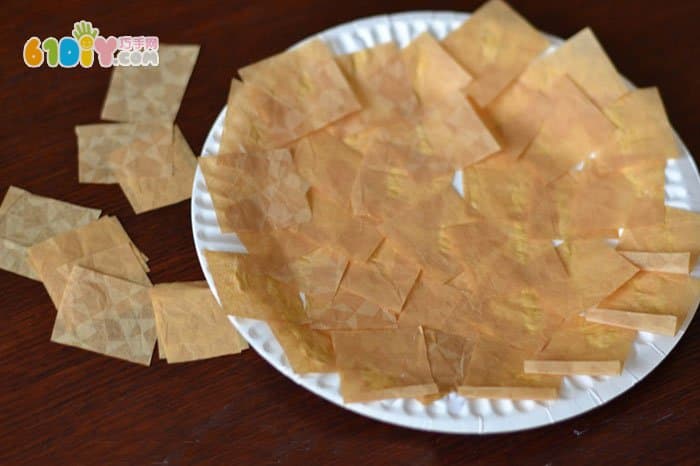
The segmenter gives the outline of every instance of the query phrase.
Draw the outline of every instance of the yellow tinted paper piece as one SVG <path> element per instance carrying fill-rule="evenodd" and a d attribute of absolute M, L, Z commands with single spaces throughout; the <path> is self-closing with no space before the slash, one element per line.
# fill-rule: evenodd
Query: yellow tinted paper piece
<path fill-rule="evenodd" d="M 553 184 L 551 195 L 555 203 L 559 236 L 566 238 L 616 238 L 620 228 L 632 228 L 663 223 L 665 212 L 664 202 L 665 164 L 653 161 L 633 164 L 614 171 L 603 166 L 596 159 L 588 161 L 582 170 L 568 173 Z"/>
<path fill-rule="evenodd" d="M 304 178 L 315 188 L 339 204 L 349 206 L 353 182 L 362 160 L 362 154 L 347 145 L 341 140 L 324 131 L 320 131 L 311 134 L 299 141 L 294 150 L 293 159 L 298 172 Z"/>
<path fill-rule="evenodd" d="M 523 159 L 533 161 L 546 183 L 559 177 L 585 159 L 604 144 L 613 134 L 614 126 L 587 96 L 579 88 L 570 78 L 564 77 L 554 83 L 550 91 L 551 106 L 549 114 L 544 120 L 537 134 L 523 154 Z"/>
<path fill-rule="evenodd" d="M 420 270 L 416 264 L 404 257 L 389 245 L 383 244 L 373 257 L 367 262 L 351 262 L 341 284 L 342 288 L 377 304 L 382 307 L 396 312 L 400 311 L 417 277 Z"/>
<path fill-rule="evenodd" d="M 563 309 L 569 309 L 575 312 L 580 312 L 597 305 L 606 297 L 622 286 L 640 270 L 619 254 L 603 240 L 577 240 L 562 244 L 557 249 L 569 275 L 569 279 L 561 286 L 566 298 L 561 304 Z"/>
<path fill-rule="evenodd" d="M 444 157 L 456 168 L 467 166 L 477 162 L 499 151 L 501 147 L 468 100 L 457 93 L 453 95 L 444 96 L 441 100 L 436 100 L 424 110 L 422 122 L 422 129 L 431 147 L 434 154 Z"/>
<path fill-rule="evenodd" d="M 320 40 L 313 40 L 293 49 L 239 69 L 239 73 L 245 83 L 257 86 L 283 104 L 299 112 L 310 125 L 312 129 L 319 129 L 361 108 L 353 92 L 334 59 L 331 50 Z"/>
<path fill-rule="evenodd" d="M 571 37 L 552 53 L 541 57 L 530 65 L 519 79 L 524 85 L 548 95 L 564 74 L 572 79 L 595 103 L 598 107 L 603 108 L 615 101 L 628 92 L 628 88 L 592 31 L 586 28 Z"/>
<path fill-rule="evenodd" d="M 533 359 L 526 360 L 524 364 L 525 373 L 533 373 L 563 375 L 574 375 L 578 374 L 595 375 L 619 375 L 637 334 L 635 331 L 589 322 L 585 318 L 578 316 L 573 316 L 555 331 L 544 349 L 535 355 Z"/>
<path fill-rule="evenodd" d="M 464 378 L 464 371 L 468 365 L 475 343 L 474 339 L 451 334 L 428 328 L 424 328 L 427 352 L 432 376 L 439 389 L 441 394 L 447 393 L 456 389 L 461 383 Z"/>
<path fill-rule="evenodd" d="M 427 157 L 423 154 L 407 148 L 385 143 L 378 143 L 371 146 L 365 156 L 353 186 L 351 201 L 353 212 L 357 215 L 367 216 L 376 220 L 389 218 L 421 200 L 441 191 L 452 182 L 453 173 L 449 164 L 437 157 Z"/>
<path fill-rule="evenodd" d="M 289 283 L 301 292 L 313 294 L 319 294 L 334 293 L 337 289 L 348 265 L 348 260 L 346 256 L 329 247 L 320 247 L 309 253 L 293 259 L 279 269 L 270 271 L 271 276 L 285 283 Z"/>
<path fill-rule="evenodd" d="M 688 252 L 695 253 L 700 252 L 700 217 L 698 213 L 666 206 L 665 211 L 665 218 L 663 223 L 633 228 L 626 228 L 621 235 L 618 249 L 629 251 L 672 252 Z"/>
<path fill-rule="evenodd" d="M 248 347 L 247 342 L 241 337 L 221 311 L 206 282 L 183 282 L 158 284 L 149 291 L 154 313 L 158 339 L 159 352 L 164 352 L 169 363 L 183 362 L 239 353 Z"/>
<path fill-rule="evenodd" d="M 279 101 L 259 87 L 251 84 L 245 84 L 234 78 L 231 82 L 227 103 L 227 108 L 222 131 L 219 154 L 243 153 L 280 148 L 311 132 L 313 129 L 300 110 L 292 108 Z"/>
<path fill-rule="evenodd" d="M 662 99 L 657 88 L 644 88 L 633 90 L 622 96 L 603 109 L 606 115 L 616 126 L 615 133 L 609 142 L 600 150 L 602 163 L 613 167 L 627 164 L 636 160 L 657 160 L 663 163 L 670 158 L 676 158 L 680 156 L 680 148 L 667 116 Z"/>
<path fill-rule="evenodd" d="M 544 400 L 557 398 L 562 377 L 551 375 L 525 374 L 523 367 L 523 361 L 531 354 L 512 347 L 504 340 L 481 338 L 476 344 L 469 360 L 464 379 L 458 388 L 459 393 L 468 397 Z"/>
<path fill-rule="evenodd" d="M 311 189 L 308 194 L 312 217 L 310 221 L 297 225 L 296 230 L 319 243 L 337 248 L 353 259 L 363 261 L 367 260 L 378 247 L 383 237 L 374 224 L 374 222 L 363 217 L 355 216 L 349 207 L 335 202 L 325 196 L 315 189 Z"/>
<path fill-rule="evenodd" d="M 407 329 L 375 330 L 344 332 L 332 332 L 332 339 L 336 354 L 336 362 L 341 378 L 341 394 L 345 402 L 358 402 L 389 398 L 406 397 L 418 397 L 438 393 L 438 388 L 432 378 L 422 328 L 409 328 Z"/>
<path fill-rule="evenodd" d="M 456 289 L 421 275 L 408 298 L 405 306 L 399 316 L 399 327 L 407 328 L 431 325 L 431 329 L 466 337 L 474 335 L 476 328 L 471 318 L 479 310 L 471 308 L 474 303 L 469 302 L 468 297 Z"/>
<path fill-rule="evenodd" d="M 339 330 L 343 329 L 354 330 L 392 328 L 397 327 L 397 320 L 395 314 L 355 294 L 340 289 L 337 293 L 317 295 L 306 295 L 307 309 L 311 327 L 316 329 L 333 330 Z"/>
<path fill-rule="evenodd" d="M 330 372 L 335 370 L 335 354 L 330 336 L 324 331 L 313 329 L 306 325 L 301 325 L 288 322 L 269 321 L 270 328 L 282 347 L 289 362 L 295 372 L 301 374 L 313 372 Z"/>
<path fill-rule="evenodd" d="M 212 198 L 219 225 L 223 232 L 244 231 L 268 231 L 309 221 L 312 215 L 305 195 L 310 185 L 297 174 L 288 149 L 275 150 L 245 155 L 232 154 L 201 158 L 199 162 Z"/>
<path fill-rule="evenodd" d="M 555 237 L 555 210 L 549 200 L 549 189 L 538 167 L 530 161 L 514 158 L 506 153 L 500 153 L 463 169 L 463 187 L 467 201 L 472 208 L 490 222 L 506 230 L 522 232 L 534 238 L 549 239 Z"/>
<path fill-rule="evenodd" d="M 500 0 L 491 0 L 483 5 L 461 26 L 447 36 L 443 43 L 448 52 L 475 78 L 467 89 L 468 94 L 481 106 L 486 106 L 513 80 L 524 70 L 527 65 L 547 48 L 549 44 L 548 40 L 507 4 Z"/>
<path fill-rule="evenodd" d="M 649 272 L 641 271 L 619 289 L 606 298 L 594 309 L 587 311 L 586 319 L 596 322 L 669 335 L 674 335 L 682 324 L 688 314 L 696 309 L 700 300 L 700 281 L 687 275 Z"/>
<path fill-rule="evenodd" d="M 411 77 L 413 88 L 423 103 L 429 103 L 434 100 L 446 97 L 455 97 L 464 92 L 473 79 L 468 72 L 463 68 L 447 53 L 439 42 L 428 32 L 424 32 L 403 49 L 401 53 Z"/>
<path fill-rule="evenodd" d="M 690 253 L 666 253 L 652 252 L 630 251 L 617 251 L 623 256 L 631 262 L 641 270 L 654 272 L 688 274 L 690 270 L 691 258 Z"/>
<path fill-rule="evenodd" d="M 382 125 L 397 118 L 415 119 L 418 106 L 418 102 L 411 86 L 409 75 L 396 44 L 392 41 L 352 53 L 336 57 L 336 61 L 355 94 L 362 108 L 334 123 L 329 127 L 329 131 L 338 137 L 345 138 L 377 125 Z"/>
<path fill-rule="evenodd" d="M 205 251 L 208 267 L 212 274 L 218 295 L 224 312 L 232 315 L 269 321 L 276 320 L 295 323 L 305 323 L 307 319 L 302 303 L 297 290 L 290 286 L 266 275 L 255 262 L 254 257 L 250 255 L 215 251 Z"/>

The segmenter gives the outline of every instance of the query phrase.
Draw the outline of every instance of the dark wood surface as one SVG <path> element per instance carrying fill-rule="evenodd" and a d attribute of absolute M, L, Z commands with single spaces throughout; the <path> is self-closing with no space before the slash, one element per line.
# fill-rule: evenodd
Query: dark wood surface
<path fill-rule="evenodd" d="M 676 349 L 652 374 L 619 399 L 575 419 L 527 432 L 482 437 L 430 434 L 394 427 L 354 415 L 321 399 L 286 379 L 251 350 L 242 355 L 173 366 L 157 360 L 146 368 L 48 342 L 56 312 L 41 284 L 0 270 L 0 464 L 56 464 L 420 464 L 670 464 L 698 464 L 700 424 L 700 322 L 695 321 Z M 97 122 L 110 73 L 105 69 L 27 69 L 21 62 L 22 43 L 30 36 L 68 36 L 75 20 L 89 19 L 106 34 L 159 35 L 162 42 L 202 44 L 201 53 L 177 119 L 189 143 L 198 152 L 210 126 L 225 101 L 230 78 L 238 67 L 282 50 L 302 38 L 336 24 L 369 15 L 419 9 L 472 10 L 481 2 L 404 2 L 293 0 L 237 2 L 194 1 L 190 2 L 140 1 L 109 2 L 64 0 L 48 2 L 4 1 L 0 21 L 0 196 L 11 183 L 43 195 L 103 209 L 105 213 L 118 216 L 136 244 L 149 256 L 153 283 L 202 279 L 191 236 L 188 202 L 135 216 L 118 186 L 78 185 L 74 125 Z M 659 85 L 672 121 L 692 152 L 700 154 L 699 116 L 700 85 L 700 3 L 686 0 L 648 1 L 553 0 L 534 2 L 514 1 L 515 7 L 541 29 L 566 38 L 585 26 L 592 26 L 620 70 L 638 85 Z"/>

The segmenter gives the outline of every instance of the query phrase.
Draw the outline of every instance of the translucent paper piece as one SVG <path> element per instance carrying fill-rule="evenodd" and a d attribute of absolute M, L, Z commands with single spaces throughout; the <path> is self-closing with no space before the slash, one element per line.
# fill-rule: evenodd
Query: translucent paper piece
<path fill-rule="evenodd" d="M 521 159 L 516 159 L 505 153 L 500 153 L 464 169 L 463 174 L 463 186 L 465 197 L 472 208 L 494 225 L 500 225 L 502 229 L 522 232 L 533 238 L 548 239 L 555 237 L 555 210 L 549 200 L 550 193 L 545 181 L 537 167 L 531 162 Z"/>
<path fill-rule="evenodd" d="M 518 80 L 507 88 L 485 108 L 484 114 L 486 119 L 494 129 L 504 154 L 517 158 L 528 147 L 540 128 L 544 119 L 550 114 L 549 100 L 546 95 L 525 85 Z"/>
<path fill-rule="evenodd" d="M 438 41 L 428 32 L 423 32 L 400 52 L 406 64 L 414 90 L 422 102 L 427 104 L 437 99 L 442 99 L 446 97 L 455 97 L 465 93 L 468 85 L 472 82 L 472 78 L 467 71 L 463 68 L 449 55 Z"/>
<path fill-rule="evenodd" d="M 52 333 L 51 341 L 88 350 L 148 366 L 150 363 L 156 340 L 156 332 L 154 318 L 148 291 L 149 287 L 137 284 L 77 266 L 72 271 L 58 310 L 57 320 Z"/>
<path fill-rule="evenodd" d="M 669 252 L 687 252 L 696 253 L 700 252 L 700 214 L 667 206 L 665 210 L 665 219 L 663 223 L 649 226 L 625 229 L 620 238 L 618 249 L 628 251 Z"/>
<path fill-rule="evenodd" d="M 458 388 L 458 392 L 466 397 L 525 399 L 534 400 L 557 399 L 562 377 L 550 375 L 526 374 L 523 369 L 523 361 L 531 354 L 510 346 L 506 340 L 500 340 L 481 338 L 477 343 L 470 358 L 465 377 Z"/>
<path fill-rule="evenodd" d="M 352 90 L 335 61 L 331 51 L 324 43 L 318 40 L 313 40 L 293 49 L 239 69 L 239 73 L 245 83 L 257 86 L 282 104 L 299 112 L 315 131 L 361 108 Z"/>
<path fill-rule="evenodd" d="M 492 270 L 492 263 L 499 261 L 504 262 L 509 254 L 504 250 L 509 238 L 502 229 L 487 220 L 478 219 L 473 221 L 447 227 L 443 234 L 451 246 L 454 260 L 468 266 L 470 270 L 465 271 L 463 275 L 470 275 L 475 280 L 481 277 L 486 277 L 498 271 Z M 528 258 L 531 250 L 524 249 L 524 253 Z M 523 245 L 528 248 L 531 244 Z"/>
<path fill-rule="evenodd" d="M 606 297 L 619 288 L 635 275 L 639 269 L 620 255 L 603 240 L 578 240 L 562 244 L 557 249 L 570 277 L 562 286 L 564 300 L 561 304 L 562 308 L 577 312 L 583 311 L 599 304 Z"/>
<path fill-rule="evenodd" d="M 354 214 L 367 216 L 376 220 L 389 218 L 412 205 L 441 191 L 451 184 L 453 173 L 448 163 L 436 157 L 429 157 L 410 149 L 390 144 L 379 143 L 373 144 L 366 154 L 354 183 L 352 193 L 352 206 Z"/>
<path fill-rule="evenodd" d="M 336 203 L 323 195 L 315 189 L 311 189 L 307 195 L 311 209 L 312 217 L 309 222 L 299 224 L 295 229 L 318 243 L 338 248 L 348 256 L 361 261 L 367 260 L 376 250 L 383 238 L 382 234 L 378 231 L 373 222 L 365 218 L 354 215 L 348 206 Z"/>
<path fill-rule="evenodd" d="M 661 253 L 630 251 L 617 251 L 641 270 L 654 272 L 688 274 L 690 272 L 691 258 L 691 254 L 687 252 L 685 253 Z"/>
<path fill-rule="evenodd" d="M 172 148 L 174 141 L 174 125 L 167 123 L 160 124 L 154 123 L 133 125 L 132 138 L 127 145 L 119 148 L 110 154 L 109 161 L 114 169 L 116 175 L 143 177 L 165 177 L 173 174 L 173 153 Z"/>
<path fill-rule="evenodd" d="M 515 300 L 509 305 L 519 311 L 528 309 L 539 314 L 545 311 L 553 312 L 559 316 L 567 315 L 561 304 L 566 304 L 566 299 L 561 290 L 570 279 L 559 256 L 549 240 L 538 240 L 512 232 L 509 236 L 483 224 L 476 223 L 452 227 L 446 232 L 456 251 L 455 257 L 464 264 L 464 272 L 452 281 L 452 285 L 476 295 L 478 299 L 484 301 L 494 297 L 507 300 Z"/>
<path fill-rule="evenodd" d="M 419 120 L 396 119 L 383 126 L 370 128 L 345 139 L 346 143 L 365 154 L 372 150 L 375 144 L 390 144 L 408 151 L 418 151 L 424 156 L 428 156 L 426 162 L 434 163 L 440 159 L 453 169 L 472 164 L 498 151 L 501 147 L 468 100 L 459 93 L 442 99 L 433 101 L 422 109 Z"/>
<path fill-rule="evenodd" d="M 455 167 L 459 168 L 473 164 L 499 151 L 501 147 L 470 103 L 462 94 L 458 93 L 454 95 L 447 95 L 438 100 L 431 101 L 431 105 L 423 111 L 422 130 L 432 149 L 432 153 L 445 158 Z"/>
<path fill-rule="evenodd" d="M 491 101 L 513 80 L 524 70 L 527 65 L 548 47 L 549 41 L 516 12 L 504 2 L 499 0 L 491 0 L 483 5 L 461 26 L 447 36 L 443 43 L 448 52 L 475 78 L 467 89 L 469 95 L 481 106 L 485 106 Z"/>
<path fill-rule="evenodd" d="M 550 113 L 551 98 L 556 98 L 556 89 L 562 81 L 571 80 L 600 110 L 618 99 L 628 91 L 623 80 L 590 30 L 584 29 L 556 49 L 553 53 L 544 55 L 533 61 L 517 79 L 486 107 L 486 113 L 495 127 L 504 151 L 512 156 L 519 156 L 529 145 Z M 589 120 L 587 125 L 573 127 L 578 136 L 559 140 L 555 137 L 542 139 L 538 152 L 550 152 L 550 158 L 555 152 L 553 146 L 559 143 L 567 152 L 568 158 L 572 158 L 576 149 L 587 152 L 576 145 L 576 137 L 581 137 L 584 142 L 596 133 L 585 134 L 582 130 L 589 131 L 596 128 L 589 125 L 600 118 Z M 561 130 L 566 129 L 563 120 L 549 120 L 555 124 L 564 125 Z M 548 144 L 552 145 L 552 150 L 547 150 Z M 592 108 L 587 114 L 595 114 Z M 595 147 L 601 141 L 596 141 Z"/>
<path fill-rule="evenodd" d="M 442 394 L 456 390 L 464 379 L 466 369 L 470 360 L 475 344 L 474 338 L 467 338 L 427 328 L 424 329 L 428 358 L 433 379 Z"/>
<path fill-rule="evenodd" d="M 280 229 L 267 234 L 263 234 L 255 232 L 239 232 L 237 235 L 245 247 L 248 253 L 255 256 L 254 260 L 267 271 L 276 270 L 285 266 L 292 261 L 308 254 L 319 248 L 319 244 L 313 241 L 308 237 L 295 230 L 289 229 Z"/>
<path fill-rule="evenodd" d="M 306 295 L 307 311 L 312 328 L 324 330 L 359 330 L 393 328 L 397 327 L 397 319 L 395 314 L 355 294 L 340 289 L 336 294 Z"/>
<path fill-rule="evenodd" d="M 305 325 L 300 325 L 288 322 L 269 321 L 270 328 L 281 345 L 290 364 L 296 373 L 303 374 L 311 372 L 330 372 L 335 370 L 335 354 L 330 336 L 323 331 L 313 329 Z"/>
<path fill-rule="evenodd" d="M 602 301 L 597 307 L 586 312 L 586 318 L 590 321 L 668 335 L 674 335 L 681 326 L 689 312 L 695 310 L 700 302 L 700 280 L 681 274 L 668 274 L 642 271 L 616 291 Z"/>
<path fill-rule="evenodd" d="M 547 300 L 531 289 L 526 289 L 512 291 L 503 296 L 493 296 L 481 306 L 480 313 L 472 318 L 481 334 L 507 341 L 509 345 L 530 352 L 540 351 L 566 316 L 563 311 L 551 305 Z"/>
<path fill-rule="evenodd" d="M 146 286 L 150 286 L 151 282 L 147 275 L 148 269 L 147 267 L 132 244 L 126 243 L 120 244 L 92 254 L 84 256 L 71 262 L 62 265 L 56 268 L 57 276 L 61 277 L 64 283 L 67 283 L 73 267 L 77 265 L 118 278 Z"/>
<path fill-rule="evenodd" d="M 596 106 L 570 78 L 564 77 L 554 83 L 549 94 L 551 101 L 549 114 L 543 121 L 538 133 L 523 154 L 523 159 L 533 161 L 546 183 L 561 176 L 602 146 L 613 134 L 614 126 Z"/>
<path fill-rule="evenodd" d="M 405 301 L 418 276 L 420 269 L 417 265 L 400 254 L 389 245 L 383 244 L 374 256 L 367 262 L 351 262 L 341 284 L 342 288 L 375 303 L 384 308 L 398 313 L 402 308 Z"/>
<path fill-rule="evenodd" d="M 113 153 L 126 147 L 133 141 L 137 125 L 129 123 L 121 124 L 107 124 L 102 123 L 74 127 L 77 137 L 79 183 L 98 183 L 105 184 L 117 182 L 116 173 L 118 169 L 116 162 L 111 159 Z"/>
<path fill-rule="evenodd" d="M 446 234 L 446 230 L 440 227 L 432 228 L 422 228 L 418 226 L 411 226 L 405 229 L 392 221 L 381 226 L 382 232 L 386 235 L 388 240 L 399 253 L 404 254 L 414 261 L 432 278 L 445 282 L 458 275 L 462 271 L 462 266 L 454 260 L 454 245 Z"/>
<path fill-rule="evenodd" d="M 345 402 L 362 402 L 387 398 L 418 397 L 438 393 L 438 387 L 433 381 L 427 356 L 424 336 L 421 328 L 343 332 L 332 332 L 332 339 L 336 354 L 336 363 L 341 379 L 341 394 Z"/>
<path fill-rule="evenodd" d="M 301 292 L 312 294 L 318 294 L 335 293 L 348 265 L 348 258 L 334 249 L 327 247 L 320 247 L 309 253 L 293 259 L 279 269 L 270 271 L 271 276 L 283 282 L 292 285 Z"/>
<path fill-rule="evenodd" d="M 114 68 L 110 84 L 101 113 L 101 118 L 105 120 L 137 122 L 157 121 L 173 122 L 178 112 L 180 104 L 199 53 L 199 45 L 171 45 L 159 44 L 157 66 L 120 66 Z"/>
<path fill-rule="evenodd" d="M 469 301 L 468 297 L 456 289 L 425 277 L 421 276 L 411 292 L 399 317 L 399 326 L 403 328 L 411 328 L 430 325 L 432 329 L 465 337 L 473 336 L 477 330 L 474 321 L 480 310 L 477 304 Z"/>
<path fill-rule="evenodd" d="M 184 139 L 178 129 L 170 123 L 122 123 L 118 124 L 97 124 L 76 126 L 75 130 L 78 138 L 79 181 L 83 183 L 113 183 L 124 177 L 164 177 L 173 175 L 175 158 L 173 149 Z"/>
<path fill-rule="evenodd" d="M 334 123 L 329 127 L 329 131 L 342 139 L 377 125 L 382 125 L 397 118 L 415 119 L 415 114 L 418 108 L 418 102 L 412 90 L 408 73 L 396 44 L 391 42 L 337 57 L 336 61 L 355 94 L 362 108 Z"/>
<path fill-rule="evenodd" d="M 603 166 L 595 159 L 587 162 L 583 170 L 570 172 L 552 185 L 552 196 L 555 203 L 559 236 L 566 238 L 615 238 L 620 228 L 632 228 L 663 223 L 665 212 L 664 202 L 665 166 L 663 162 L 650 161 L 629 165 L 617 170 L 611 170 Z"/>
<path fill-rule="evenodd" d="M 411 208 L 392 218 L 388 223 L 409 225 L 415 225 L 424 228 L 438 228 L 469 223 L 482 219 L 478 213 L 470 208 L 469 204 L 454 190 L 451 185 L 430 197 L 416 204 Z"/>
<path fill-rule="evenodd" d="M 303 308 L 303 304 L 296 289 L 264 274 L 256 264 L 252 255 L 213 251 L 204 251 L 224 313 L 232 315 L 270 321 L 277 320 L 294 323 L 307 323 L 307 318 Z"/>
<path fill-rule="evenodd" d="M 105 274 L 139 282 L 144 284 L 150 283 L 145 273 L 148 269 L 142 256 L 133 244 L 116 217 L 103 217 L 98 220 L 76 229 L 52 237 L 31 247 L 28 252 L 29 260 L 38 276 L 43 283 L 55 306 L 59 307 L 70 269 L 73 264 L 79 264 Z"/>
<path fill-rule="evenodd" d="M 612 167 L 628 164 L 636 160 L 655 160 L 665 163 L 666 159 L 680 157 L 680 148 L 667 116 L 662 99 L 657 88 L 644 88 L 630 91 L 603 109 L 606 115 L 616 125 L 616 130 L 610 142 L 600 150 L 601 162 Z"/>
<path fill-rule="evenodd" d="M 16 187 L 10 186 L 6 192 L 5 195 L 0 204 L 0 216 L 4 216 L 13 204 L 18 200 L 25 196 L 26 191 Z"/>
<path fill-rule="evenodd" d="M 586 28 L 574 35 L 552 53 L 541 57 L 530 65 L 519 79 L 524 85 L 548 95 L 562 76 L 567 75 L 595 102 L 598 107 L 603 108 L 615 101 L 628 92 L 627 86 L 591 30 Z"/>
<path fill-rule="evenodd" d="M 173 142 L 167 150 L 172 160 L 172 174 L 164 176 L 135 176 L 118 173 L 117 179 L 124 193 L 136 214 L 152 210 L 177 203 L 190 198 L 192 185 L 197 164 L 197 160 L 178 126 L 174 126 L 173 135 Z"/>
<path fill-rule="evenodd" d="M 0 269 L 6 270 L 24 277 L 36 280 L 38 278 L 27 259 L 27 256 L 29 247 L 11 240 L 4 238 L 0 238 Z"/>
<path fill-rule="evenodd" d="M 362 160 L 362 154 L 356 151 L 337 138 L 325 131 L 320 131 L 311 134 L 303 139 L 296 145 L 293 156 L 295 165 L 300 175 L 304 178 L 315 188 L 339 204 L 349 206 L 353 182 Z"/>
<path fill-rule="evenodd" d="M 247 155 L 222 155 L 215 157 L 202 157 L 199 162 L 214 204 L 219 225 L 223 232 L 244 231 L 268 231 L 310 221 L 312 215 L 305 195 L 310 185 L 297 174 L 288 149 L 280 149 Z"/>
<path fill-rule="evenodd" d="M 242 153 L 274 149 L 283 147 L 295 140 L 313 131 L 313 127 L 300 110 L 291 108 L 256 86 L 242 83 L 234 78 L 231 83 L 227 104 L 227 110 L 223 126 L 219 154 Z"/>
<path fill-rule="evenodd" d="M 524 361 L 524 369 L 526 373 L 534 373 L 560 375 L 574 375 L 578 374 L 595 375 L 619 375 L 637 334 L 635 331 L 608 326 L 586 321 L 584 317 L 574 316 L 554 332 L 546 347 L 532 359 Z"/>
<path fill-rule="evenodd" d="M 421 102 L 420 121 L 414 123 L 413 131 L 417 134 L 405 139 L 424 139 L 424 144 L 430 145 L 427 150 L 420 143 L 416 146 L 428 153 L 446 158 L 454 167 L 459 168 L 476 162 L 498 151 L 500 147 L 471 104 L 465 97 L 464 90 L 471 81 L 471 77 L 442 47 L 428 32 L 422 34 L 401 51 L 411 78 L 413 87 Z M 413 144 L 408 140 L 401 141 L 402 137 L 393 137 L 390 142 L 409 147 Z M 412 123 L 405 121 L 409 128 Z"/>
<path fill-rule="evenodd" d="M 461 266 L 454 258 L 455 252 L 454 245 L 446 234 L 446 227 L 475 221 L 475 214 L 458 194 L 451 187 L 447 187 L 428 198 L 416 204 L 411 208 L 383 223 L 380 228 L 387 237 L 389 242 L 400 252 L 419 264 L 431 278 L 446 281 L 455 276 L 461 271 Z"/>
<path fill-rule="evenodd" d="M 38 278 L 28 262 L 27 255 L 28 248 L 53 236 L 85 225 L 97 219 L 102 211 L 98 209 L 92 209 L 37 195 L 11 185 L 6 193 L 0 211 L 0 268 L 34 279 Z"/>
<path fill-rule="evenodd" d="M 420 119 L 418 115 L 412 118 L 395 118 L 384 123 L 380 126 L 368 127 L 350 136 L 343 138 L 346 143 L 361 153 L 365 154 L 372 149 L 375 144 L 390 144 L 404 149 L 417 151 L 425 155 L 436 155 L 432 146 L 428 140 Z"/>
<path fill-rule="evenodd" d="M 591 309 L 586 312 L 586 319 L 593 322 L 654 333 L 663 335 L 672 336 L 676 334 L 681 324 L 677 316 L 668 313 L 658 314 L 643 312 L 636 312 L 614 309 L 604 308 L 600 307 Z"/>
<path fill-rule="evenodd" d="M 183 362 L 239 353 L 248 347 L 247 342 L 241 337 L 221 311 L 219 306 L 206 283 L 207 282 L 183 282 L 158 284 L 149 291 L 155 318 L 159 351 L 164 353 L 168 363 Z"/>

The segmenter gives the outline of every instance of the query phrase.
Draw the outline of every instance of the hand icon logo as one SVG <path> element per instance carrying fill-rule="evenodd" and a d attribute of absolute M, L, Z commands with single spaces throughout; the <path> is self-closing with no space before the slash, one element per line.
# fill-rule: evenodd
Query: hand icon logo
<path fill-rule="evenodd" d="M 81 50 L 92 50 L 95 38 L 99 33 L 99 29 L 93 27 L 91 22 L 85 20 L 74 23 L 74 28 L 72 32 L 73 37 L 77 40 L 80 46 Z"/>

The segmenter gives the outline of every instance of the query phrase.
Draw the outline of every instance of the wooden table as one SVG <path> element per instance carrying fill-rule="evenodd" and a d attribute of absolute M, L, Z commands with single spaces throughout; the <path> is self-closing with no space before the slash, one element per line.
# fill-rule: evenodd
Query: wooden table
<path fill-rule="evenodd" d="M 695 321 L 679 345 L 661 366 L 625 395 L 579 418 L 527 432 L 483 437 L 429 434 L 393 427 L 352 414 L 313 395 L 282 376 L 252 350 L 238 356 L 170 366 L 158 360 L 146 368 L 48 342 L 56 312 L 41 284 L 0 271 L 0 463 L 55 464 L 375 464 L 503 463 L 524 464 L 698 464 L 700 424 L 700 322 Z M 479 1 L 405 2 L 293 0 L 242 2 L 108 2 L 62 0 L 36 3 L 13 1 L 4 4 L 0 29 L 0 196 L 11 183 L 36 193 L 103 209 L 106 214 L 118 216 L 138 247 L 149 256 L 153 283 L 202 279 L 191 236 L 188 202 L 135 216 L 117 185 L 78 185 L 74 125 L 97 122 L 110 73 L 102 69 L 27 69 L 21 62 L 21 47 L 29 36 L 69 36 L 74 20 L 89 19 L 105 34 L 159 35 L 162 42 L 202 44 L 201 53 L 177 119 L 189 143 L 198 151 L 213 120 L 225 102 L 230 79 L 238 67 L 280 51 L 304 37 L 339 23 L 374 14 L 420 9 L 473 10 Z M 700 82 L 699 2 L 668 0 L 663 2 L 570 0 L 513 3 L 539 28 L 566 38 L 585 26 L 592 26 L 620 70 L 639 86 L 659 85 L 672 122 L 692 152 L 700 154 L 699 110 Z"/>

